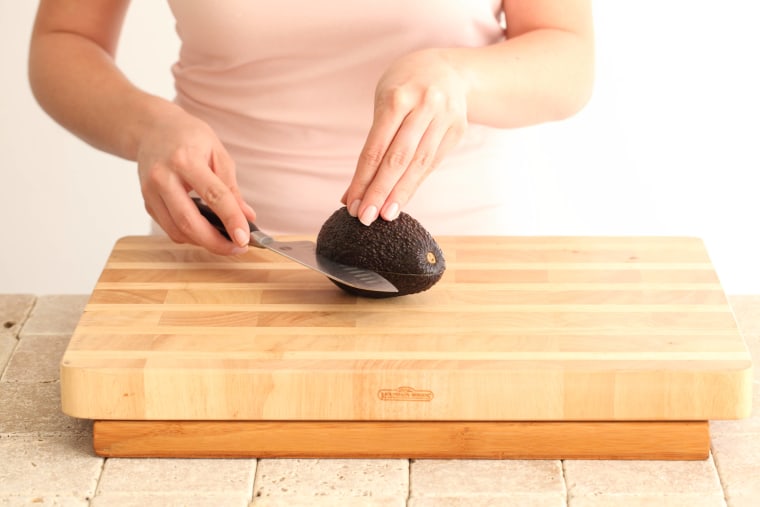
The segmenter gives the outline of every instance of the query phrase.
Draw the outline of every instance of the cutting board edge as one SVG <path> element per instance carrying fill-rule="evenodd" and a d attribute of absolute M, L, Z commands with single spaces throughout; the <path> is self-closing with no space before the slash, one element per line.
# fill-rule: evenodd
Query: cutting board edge
<path fill-rule="evenodd" d="M 502 412 L 492 416 L 481 415 L 464 417 L 449 407 L 461 407 L 467 400 L 467 388 L 448 396 L 448 409 L 436 409 L 435 414 L 425 413 L 428 407 L 421 401 L 385 401 L 376 406 L 401 407 L 407 410 L 358 408 L 353 398 L 333 405 L 345 407 L 337 415 L 327 416 L 323 413 L 297 413 L 298 407 L 289 412 L 285 408 L 296 406 L 285 399 L 294 399 L 285 391 L 274 397 L 263 397 L 261 402 L 238 417 L 231 417 L 227 403 L 227 412 L 213 411 L 180 414 L 160 411 L 167 405 L 155 400 L 151 400 L 145 377 L 129 374 L 130 370 L 83 368 L 65 364 L 65 354 L 60 369 L 61 410 L 68 416 L 82 419 L 161 420 L 386 420 L 443 421 L 447 420 L 498 421 L 587 421 L 610 420 L 626 421 L 637 420 L 731 420 L 749 418 L 752 410 L 753 382 L 753 366 L 750 360 L 741 368 L 716 372 L 711 377 L 690 378 L 693 372 L 683 372 L 684 378 L 691 380 L 691 385 L 676 382 L 661 386 L 659 394 L 646 389 L 606 402 L 610 405 L 641 407 L 651 405 L 651 399 L 662 399 L 665 395 L 695 398 L 692 391 L 705 384 L 719 386 L 720 393 L 702 390 L 698 402 L 709 406 L 709 399 L 721 399 L 721 406 L 674 413 L 642 413 L 635 415 L 621 411 L 617 414 L 598 410 L 593 402 L 581 416 L 567 416 L 562 406 L 548 412 L 540 406 L 519 413 Z M 604 385 L 596 392 L 589 392 L 585 382 L 576 382 L 578 394 L 572 395 L 565 390 L 562 394 L 563 398 L 586 399 L 604 392 Z M 270 386 L 270 374 L 250 375 L 249 381 Z M 464 377 L 457 382 L 458 386 L 476 385 L 481 379 Z M 616 385 L 620 389 L 638 387 L 640 382 L 633 377 L 624 385 Z M 371 392 L 359 393 L 365 399 L 378 397 L 381 391 L 370 387 Z M 536 387 L 532 399 L 546 399 L 549 393 Z M 359 384 L 383 385 L 378 379 L 360 378 Z M 276 404 L 281 415 L 266 412 L 266 404 Z M 431 383 L 445 382 L 446 372 L 436 372 L 439 378 L 432 377 Z M 309 393 L 304 396 L 331 399 L 328 393 Z M 187 383 L 197 387 L 203 385 L 204 379 L 200 376 Z M 520 378 L 521 385 L 520 394 L 525 395 L 526 378 Z M 216 385 L 213 378 L 206 378 L 207 387 Z M 502 397 L 502 404 L 509 399 L 510 393 L 505 391 Z M 536 372 L 533 385 L 540 386 L 540 378 Z M 682 390 L 673 393 L 674 384 Z M 304 380 L 311 372 L 303 372 Z M 510 379 L 501 380 L 506 386 Z M 150 405 L 161 408 L 151 410 Z M 419 411 L 415 414 L 413 409 L 418 407 Z M 491 398 L 488 403 L 497 403 Z"/>

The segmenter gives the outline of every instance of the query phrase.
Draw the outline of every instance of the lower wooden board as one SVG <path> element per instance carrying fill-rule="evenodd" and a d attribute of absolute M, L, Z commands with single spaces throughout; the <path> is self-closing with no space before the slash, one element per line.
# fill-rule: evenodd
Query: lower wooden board
<path fill-rule="evenodd" d="M 104 420 L 94 422 L 94 448 L 97 455 L 109 457 L 262 458 L 385 458 L 554 459 L 702 460 L 708 457 L 710 445 L 708 421 L 542 421 L 538 422 L 384 421 L 122 421 Z"/>

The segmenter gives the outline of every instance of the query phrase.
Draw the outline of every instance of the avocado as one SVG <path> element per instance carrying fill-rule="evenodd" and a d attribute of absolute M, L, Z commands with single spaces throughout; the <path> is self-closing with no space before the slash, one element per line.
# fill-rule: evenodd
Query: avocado
<path fill-rule="evenodd" d="M 361 290 L 332 280 L 340 288 L 354 295 L 377 298 L 407 295 L 424 291 L 432 287 L 443 275 L 445 268 L 445 260 L 441 249 L 429 232 L 414 218 L 402 211 L 394 221 L 386 221 L 381 218 L 374 221 L 370 226 L 366 226 L 349 214 L 345 206 L 334 212 L 325 222 L 319 232 L 316 243 L 316 252 L 328 259 L 350 266 L 368 269 L 378 273 L 398 288 L 398 293 L 391 293 Z"/>

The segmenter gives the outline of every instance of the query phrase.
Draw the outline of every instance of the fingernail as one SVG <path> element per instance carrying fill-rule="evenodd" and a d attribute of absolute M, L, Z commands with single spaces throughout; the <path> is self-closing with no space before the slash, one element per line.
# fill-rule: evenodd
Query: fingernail
<path fill-rule="evenodd" d="M 358 199 L 354 200 L 348 208 L 349 215 L 356 217 L 358 212 L 358 209 L 361 203 L 362 202 Z"/>
<path fill-rule="evenodd" d="M 242 246 L 247 246 L 249 242 L 249 236 L 242 229 L 238 228 L 234 231 L 235 242 L 239 245 Z"/>
<path fill-rule="evenodd" d="M 398 217 L 399 211 L 399 207 L 398 203 L 393 202 L 390 206 L 388 206 L 383 216 L 385 220 L 390 221 L 394 220 Z"/>
<path fill-rule="evenodd" d="M 365 209 L 360 218 L 360 220 L 364 225 L 369 226 L 377 217 L 377 209 L 373 204 Z"/>

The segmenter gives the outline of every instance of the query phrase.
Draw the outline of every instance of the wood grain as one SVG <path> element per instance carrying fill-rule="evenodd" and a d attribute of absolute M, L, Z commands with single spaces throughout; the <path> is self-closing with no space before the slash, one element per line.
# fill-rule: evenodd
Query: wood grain
<path fill-rule="evenodd" d="M 707 421 L 641 422 L 466 422 L 446 421 L 403 422 L 225 421 L 96 421 L 94 425 L 94 450 L 99 455 L 109 457 L 181 457 L 204 458 L 244 457 L 261 458 L 371 458 L 584 459 L 702 460 L 707 458 L 709 451 L 709 430 Z"/>
<path fill-rule="evenodd" d="M 439 237 L 448 268 L 440 283 L 422 294 L 383 300 L 362 299 L 343 293 L 324 277 L 268 251 L 256 249 L 236 258 L 219 257 L 191 246 L 174 244 L 162 237 L 128 237 L 116 242 L 61 363 L 61 383 L 63 411 L 75 417 L 104 420 L 311 421 L 699 421 L 747 417 L 751 407 L 751 360 L 703 243 L 697 238 L 648 237 Z M 382 398 L 381 392 L 399 392 L 397 399 Z"/>

